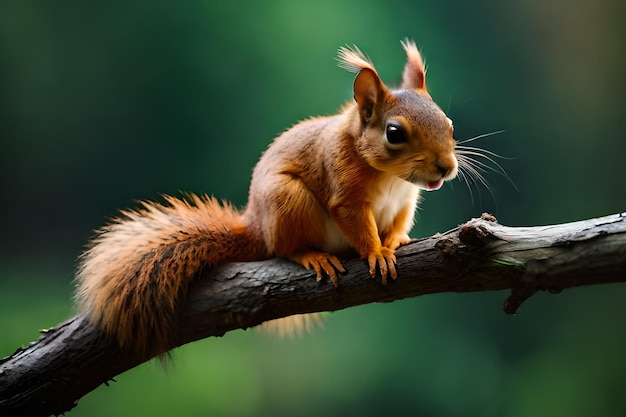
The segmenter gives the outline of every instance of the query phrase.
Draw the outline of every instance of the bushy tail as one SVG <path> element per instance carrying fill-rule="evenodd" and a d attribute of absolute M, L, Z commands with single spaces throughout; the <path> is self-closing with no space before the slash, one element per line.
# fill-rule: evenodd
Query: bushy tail
<path fill-rule="evenodd" d="M 144 202 L 139 210 L 122 212 L 120 217 L 100 231 L 81 257 L 77 277 L 77 303 L 80 311 L 84 313 L 109 336 L 117 341 L 121 348 L 131 350 L 141 357 L 149 357 L 161 354 L 172 348 L 176 319 L 180 302 L 186 294 L 189 282 L 204 268 L 230 261 L 243 261 L 261 259 L 267 255 L 264 244 L 252 235 L 246 227 L 240 214 L 228 204 L 222 205 L 213 198 L 191 195 L 186 201 L 166 196 L 166 205 Z"/>

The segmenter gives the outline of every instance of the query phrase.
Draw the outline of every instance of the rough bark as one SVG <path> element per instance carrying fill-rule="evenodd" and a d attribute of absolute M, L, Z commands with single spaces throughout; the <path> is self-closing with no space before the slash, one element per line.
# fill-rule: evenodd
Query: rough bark
<path fill-rule="evenodd" d="M 194 283 L 180 314 L 178 346 L 209 336 L 219 336 L 230 330 L 255 326 L 265 321 L 300 313 L 337 310 L 366 303 L 385 302 L 432 293 L 481 291 L 513 289 L 504 304 L 506 313 L 514 313 L 525 300 L 537 291 L 544 290 L 557 293 L 569 287 L 626 281 L 626 213 L 573 223 L 538 227 L 508 227 L 500 225 L 489 215 L 474 219 L 448 232 L 416 241 L 398 250 L 398 279 L 385 286 L 370 278 L 364 261 L 352 260 L 345 263 L 348 273 L 341 277 L 340 286 L 336 289 L 328 282 L 317 283 L 312 273 L 290 262 L 279 259 L 262 262 L 229 264 L 207 272 Z M 42 332 L 41 338 L 0 361 L 0 416 L 18 415 L 41 416 L 63 413 L 73 408 L 81 397 L 121 373 L 149 359 L 137 358 L 108 341 L 83 316 L 76 316 L 54 328 Z"/>

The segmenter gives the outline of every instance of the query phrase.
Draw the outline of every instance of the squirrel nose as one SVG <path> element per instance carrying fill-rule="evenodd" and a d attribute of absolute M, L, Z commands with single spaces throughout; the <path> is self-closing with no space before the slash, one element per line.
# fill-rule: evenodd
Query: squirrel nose
<path fill-rule="evenodd" d="M 437 163 L 437 170 L 439 174 L 440 174 L 442 178 L 448 178 L 455 175 L 456 165 L 455 161 L 451 161 L 450 163 L 446 162 L 441 162 L 441 161 Z"/>

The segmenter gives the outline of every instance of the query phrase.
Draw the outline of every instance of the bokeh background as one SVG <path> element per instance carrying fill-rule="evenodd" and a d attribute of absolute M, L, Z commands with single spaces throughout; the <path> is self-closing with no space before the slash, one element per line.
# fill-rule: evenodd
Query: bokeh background
<path fill-rule="evenodd" d="M 515 187 L 504 176 L 487 172 L 492 194 L 482 186 L 471 191 L 458 180 L 425 198 L 413 236 L 445 231 L 486 210 L 508 225 L 537 225 L 578 220 L 626 211 L 626 142 L 624 132 L 626 85 L 626 8 L 621 0 L 429 1 L 228 1 L 41 2 L 8 0 L 0 4 L 0 331 L 1 357 L 37 338 L 37 329 L 51 327 L 73 315 L 72 296 L 74 262 L 93 231 L 132 202 L 184 191 L 206 192 L 244 206 L 251 171 L 260 154 L 278 133 L 307 116 L 332 113 L 351 96 L 352 75 L 337 68 L 334 58 L 338 46 L 356 44 L 370 56 L 388 84 L 398 83 L 404 60 L 400 39 L 415 38 L 427 61 L 429 91 L 454 121 L 458 140 L 505 129 L 474 144 L 514 159 L 500 160 Z M 389 304 L 363 306 L 331 314 L 325 327 L 296 340 L 278 340 L 253 330 L 237 331 L 180 348 L 167 375 L 155 364 L 145 364 L 122 375 L 109 387 L 102 387 L 82 399 L 70 416 L 152 415 L 289 416 L 411 415 L 416 416 L 625 416 L 626 286 L 618 284 L 537 295 L 512 318 L 500 311 L 507 292 L 433 295 Z"/>

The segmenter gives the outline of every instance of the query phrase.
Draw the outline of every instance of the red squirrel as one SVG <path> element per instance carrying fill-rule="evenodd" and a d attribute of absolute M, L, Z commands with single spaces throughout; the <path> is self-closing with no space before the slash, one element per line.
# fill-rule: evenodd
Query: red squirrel
<path fill-rule="evenodd" d="M 122 211 L 119 217 L 100 230 L 81 257 L 77 275 L 77 302 L 80 311 L 122 348 L 143 356 L 162 354 L 173 347 L 174 323 L 190 282 L 200 271 L 226 262 L 262 260 L 274 257 L 288 258 L 315 272 L 319 282 L 326 275 L 337 287 L 340 273 L 345 272 L 339 257 L 351 251 L 367 261 L 372 278 L 379 272 L 384 285 L 389 277 L 397 279 L 395 249 L 408 242 L 420 189 L 436 190 L 457 175 L 458 167 L 452 122 L 427 93 L 423 60 L 414 42 L 401 42 L 407 57 L 400 89 L 392 90 L 384 85 L 370 60 L 357 48 L 340 48 L 338 58 L 340 66 L 357 74 L 353 84 L 354 102 L 347 104 L 336 115 L 306 119 L 278 136 L 261 157 L 253 172 L 247 206 L 240 211 L 211 197 L 192 195 L 185 199 L 166 197 L 166 203 L 143 202 L 140 209 Z"/>

